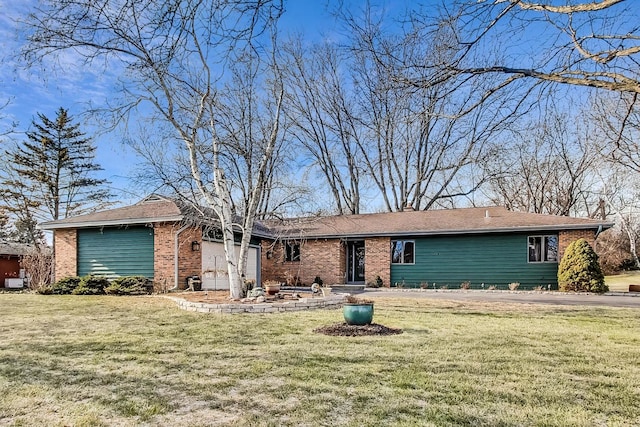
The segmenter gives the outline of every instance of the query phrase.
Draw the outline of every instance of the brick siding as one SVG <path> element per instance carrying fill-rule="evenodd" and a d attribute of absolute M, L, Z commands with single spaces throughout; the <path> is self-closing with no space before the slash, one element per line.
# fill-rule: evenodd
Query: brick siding
<path fill-rule="evenodd" d="M 338 239 L 318 239 L 318 240 L 301 241 L 300 261 L 294 262 L 285 262 L 284 244 L 279 241 L 274 242 L 265 240 L 262 241 L 261 261 L 262 265 L 262 281 L 275 280 L 286 283 L 292 283 L 296 282 L 309 286 L 318 275 L 326 285 L 345 283 L 345 264 L 346 260 L 345 245 Z"/>
<path fill-rule="evenodd" d="M 559 237 L 558 260 L 559 263 L 563 256 L 568 245 L 577 240 L 583 238 L 594 248 L 595 236 L 595 231 L 591 229 L 585 230 L 570 230 L 560 231 L 558 237 Z"/>
<path fill-rule="evenodd" d="M 390 274 L 391 266 L 391 245 L 389 237 L 381 237 L 377 238 L 365 239 L 365 272 L 366 282 L 375 282 L 377 275 L 381 278 L 385 287 L 389 287 L 391 278 Z"/>
<path fill-rule="evenodd" d="M 77 276 L 77 229 L 59 229 L 54 231 L 55 262 L 54 275 L 54 280 L 58 280 L 68 276 Z"/>
<path fill-rule="evenodd" d="M 320 277 L 326 285 L 346 283 L 346 245 L 338 239 L 319 239 L 317 240 L 301 241 L 300 262 L 284 262 L 284 247 L 282 242 L 262 241 L 262 280 L 275 280 L 287 283 L 292 283 L 292 278 L 298 278 L 298 282 L 307 285 L 311 284 L 316 276 Z M 365 276 L 366 282 L 375 282 L 376 276 L 380 276 L 385 286 L 390 286 L 390 238 L 385 237 L 365 239 Z"/>
<path fill-rule="evenodd" d="M 177 231 L 182 227 L 177 223 L 156 223 L 154 226 L 154 278 L 160 288 L 171 288 L 174 286 L 175 274 L 175 238 Z M 182 231 L 178 237 L 178 287 L 183 290 L 186 286 L 186 277 L 194 275 L 202 276 L 202 259 L 201 252 L 196 252 L 192 251 L 191 245 L 193 241 L 197 241 L 202 246 L 202 234 L 200 228 L 189 228 Z"/>

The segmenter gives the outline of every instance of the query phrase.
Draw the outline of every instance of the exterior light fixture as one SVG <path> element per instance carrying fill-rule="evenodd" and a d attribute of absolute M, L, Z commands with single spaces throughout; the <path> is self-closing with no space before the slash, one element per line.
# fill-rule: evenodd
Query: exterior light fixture
<path fill-rule="evenodd" d="M 191 246 L 191 250 L 194 252 L 199 252 L 201 248 L 201 246 L 199 242 L 197 241 L 192 241 Z"/>

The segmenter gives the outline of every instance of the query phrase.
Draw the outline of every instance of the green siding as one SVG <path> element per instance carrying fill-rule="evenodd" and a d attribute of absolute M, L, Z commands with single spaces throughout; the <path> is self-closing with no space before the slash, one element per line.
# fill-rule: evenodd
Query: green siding
<path fill-rule="evenodd" d="M 427 281 L 432 288 L 435 281 L 437 289 L 446 285 L 449 289 L 458 288 L 463 281 L 470 281 L 473 288 L 480 288 L 482 283 L 486 286 L 497 285 L 504 290 L 510 282 L 520 282 L 520 288 L 531 288 L 541 285 L 546 287 L 550 283 L 553 289 L 557 288 L 557 263 L 528 263 L 528 234 L 492 234 L 488 235 L 438 236 L 409 239 L 415 241 L 415 264 L 411 265 L 391 264 L 391 285 L 419 286 Z"/>
<path fill-rule="evenodd" d="M 124 276 L 145 276 L 153 279 L 154 273 L 154 243 L 153 228 L 144 227 L 114 228 L 90 229 L 78 229 L 78 275 L 95 274 L 112 278 Z"/>

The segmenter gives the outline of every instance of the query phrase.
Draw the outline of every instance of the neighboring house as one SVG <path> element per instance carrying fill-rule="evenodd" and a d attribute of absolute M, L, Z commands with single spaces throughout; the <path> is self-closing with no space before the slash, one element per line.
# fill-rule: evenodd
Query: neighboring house
<path fill-rule="evenodd" d="M 557 270 L 559 261 L 569 243 L 583 237 L 593 246 L 596 234 L 614 225 L 606 221 L 516 212 L 497 207 L 423 211 L 406 210 L 401 212 L 307 218 L 291 220 L 271 225 L 273 234 L 279 236 L 277 241 L 263 239 L 262 262 L 262 278 L 310 284 L 317 275 L 326 283 L 362 284 L 376 281 L 378 275 L 385 286 L 418 286 L 459 288 L 462 282 L 470 281 L 472 287 L 499 285 L 503 288 L 510 283 L 517 282 L 524 288 L 549 285 L 557 289 Z"/>
<path fill-rule="evenodd" d="M 385 286 L 419 286 L 459 288 L 462 282 L 470 282 L 473 287 L 520 283 L 522 288 L 550 285 L 556 289 L 558 263 L 569 243 L 583 237 L 593 245 L 596 235 L 614 224 L 606 221 L 516 212 L 497 207 L 419 211 L 305 218 L 255 225 L 246 279 L 283 281 L 292 284 L 311 284 L 317 275 L 327 284 L 364 284 L 380 278 Z M 99 274 L 111 277 L 141 275 L 153 278 L 160 288 L 184 288 L 188 277 L 195 275 L 202 277 L 203 289 L 229 289 L 223 246 L 215 220 L 193 221 L 193 215 L 174 200 L 153 195 L 134 205 L 41 224 L 42 229 L 54 231 L 56 261 L 55 278 L 73 275 Z"/>
<path fill-rule="evenodd" d="M 33 248 L 31 245 L 0 240 L 0 287 L 11 288 L 19 288 L 23 287 L 25 274 L 21 266 L 21 258 L 30 252 Z"/>
<path fill-rule="evenodd" d="M 126 276 L 145 276 L 154 279 L 159 289 L 185 288 L 188 276 L 201 276 L 203 289 L 229 289 L 223 245 L 219 233 L 211 219 L 201 223 L 190 209 L 171 199 L 156 195 L 152 195 L 134 205 L 43 223 L 39 226 L 45 230 L 52 230 L 54 234 L 55 260 L 55 280 L 68 276 L 81 276 L 89 274 L 97 274 L 112 278 Z M 260 245 L 257 239 L 249 254 L 247 279 L 259 280 Z"/>

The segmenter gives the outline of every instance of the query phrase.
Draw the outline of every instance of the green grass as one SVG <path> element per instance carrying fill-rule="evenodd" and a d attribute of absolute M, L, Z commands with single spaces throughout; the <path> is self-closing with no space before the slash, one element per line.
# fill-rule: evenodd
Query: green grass
<path fill-rule="evenodd" d="M 624 292 L 628 292 L 629 288 L 629 284 L 640 284 L 640 271 L 630 271 L 623 274 L 607 276 L 605 278 L 605 285 L 606 283 L 611 291 Z"/>
<path fill-rule="evenodd" d="M 95 426 L 161 425 L 226 426 L 413 426 L 417 425 L 520 426 L 640 426 L 640 366 L 638 359 L 640 344 L 640 310 L 451 302 L 443 301 L 378 299 L 374 322 L 404 329 L 404 334 L 384 337 L 331 337 L 312 333 L 313 328 L 342 321 L 339 309 L 266 315 L 207 315 L 181 311 L 171 302 L 161 298 L 53 296 L 0 293 L 0 425 Z"/>

